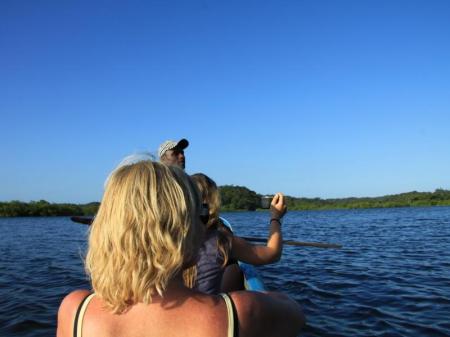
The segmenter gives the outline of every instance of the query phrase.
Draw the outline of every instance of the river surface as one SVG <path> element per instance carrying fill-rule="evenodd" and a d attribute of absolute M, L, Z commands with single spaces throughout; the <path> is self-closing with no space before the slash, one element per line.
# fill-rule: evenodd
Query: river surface
<path fill-rule="evenodd" d="M 259 269 L 269 289 L 288 293 L 303 306 L 308 324 L 301 336 L 450 336 L 450 207 L 432 207 L 428 208 L 409 208 L 323 211 L 291 211 L 286 216 L 282 227 L 285 239 L 343 244 L 343 249 L 328 249 L 284 246 L 282 261 Z M 71 290 L 90 287 L 83 270 L 82 258 L 85 252 L 88 226 L 72 223 L 68 217 L 50 217 L 46 218 L 0 218 L 0 336 L 51 336 L 55 334 L 57 309 L 62 298 Z M 223 213 L 233 225 L 236 232 L 244 236 L 263 236 L 267 234 L 269 215 L 265 212 Z"/>

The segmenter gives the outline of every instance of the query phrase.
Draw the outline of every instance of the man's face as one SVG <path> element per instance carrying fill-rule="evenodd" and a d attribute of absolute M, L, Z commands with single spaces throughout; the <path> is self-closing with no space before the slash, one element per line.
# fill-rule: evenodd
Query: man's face
<path fill-rule="evenodd" d="M 184 151 L 182 150 L 177 149 L 173 149 L 171 150 L 167 150 L 161 159 L 162 162 L 167 165 L 175 165 L 183 169 L 185 169 L 185 158 Z"/>

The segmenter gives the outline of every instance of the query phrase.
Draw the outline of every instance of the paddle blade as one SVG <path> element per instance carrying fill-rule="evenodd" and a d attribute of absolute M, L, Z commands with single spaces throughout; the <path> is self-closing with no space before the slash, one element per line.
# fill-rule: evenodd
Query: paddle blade
<path fill-rule="evenodd" d="M 73 222 L 85 224 L 87 225 L 91 225 L 93 221 L 93 217 L 87 217 L 73 216 L 70 218 Z"/>

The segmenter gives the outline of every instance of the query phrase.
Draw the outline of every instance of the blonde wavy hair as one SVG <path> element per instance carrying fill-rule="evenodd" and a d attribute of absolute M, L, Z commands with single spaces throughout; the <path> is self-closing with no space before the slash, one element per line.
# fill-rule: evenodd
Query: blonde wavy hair
<path fill-rule="evenodd" d="M 199 225 L 199 195 L 191 180 L 181 169 L 146 160 L 119 167 L 113 171 L 106 183 L 106 189 L 99 210 L 91 227 L 85 266 L 95 292 L 105 303 L 106 307 L 114 313 L 122 313 L 130 306 L 139 302 L 150 304 L 155 293 L 163 296 L 169 281 L 187 265 L 191 265 L 195 261 L 198 249 L 203 239 L 201 225 Z"/>
<path fill-rule="evenodd" d="M 222 267 L 224 268 L 228 262 L 231 249 L 231 237 L 229 231 L 226 230 L 219 217 L 221 202 L 219 189 L 214 181 L 206 175 L 201 173 L 197 173 L 190 176 L 200 193 L 201 194 L 202 202 L 208 205 L 209 211 L 209 216 L 208 221 L 205 225 L 206 230 L 211 230 L 216 229 L 218 234 L 217 237 L 217 241 L 218 249 L 223 258 L 223 262 Z M 185 270 L 183 274 L 184 284 L 192 289 L 196 283 L 197 275 L 197 269 L 195 265 L 190 268 Z"/>

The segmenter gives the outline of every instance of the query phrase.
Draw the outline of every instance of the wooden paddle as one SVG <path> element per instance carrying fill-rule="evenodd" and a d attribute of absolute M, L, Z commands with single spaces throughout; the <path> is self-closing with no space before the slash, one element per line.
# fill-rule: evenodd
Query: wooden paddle
<path fill-rule="evenodd" d="M 313 242 L 301 242 L 290 240 L 285 240 L 284 239 L 283 244 L 293 246 L 304 246 L 308 247 L 327 248 L 338 248 L 336 249 L 342 248 L 342 245 L 336 244 L 325 243 Z M 93 220 L 93 217 L 72 216 L 71 219 L 73 222 L 80 223 L 88 225 L 92 225 L 91 224 Z M 267 239 L 262 238 L 250 237 L 240 237 L 248 241 L 257 242 L 263 242 L 263 243 L 267 242 Z"/>
<path fill-rule="evenodd" d="M 336 244 L 327 243 L 311 242 L 302 242 L 290 240 L 283 240 L 283 244 L 287 245 L 296 246 L 305 246 L 309 247 L 326 248 L 338 248 L 336 249 L 342 248 L 342 245 Z M 248 241 L 259 242 L 263 242 L 263 243 L 267 242 L 267 239 L 262 238 L 250 237 L 245 237 L 239 236 L 242 238 Z"/>

